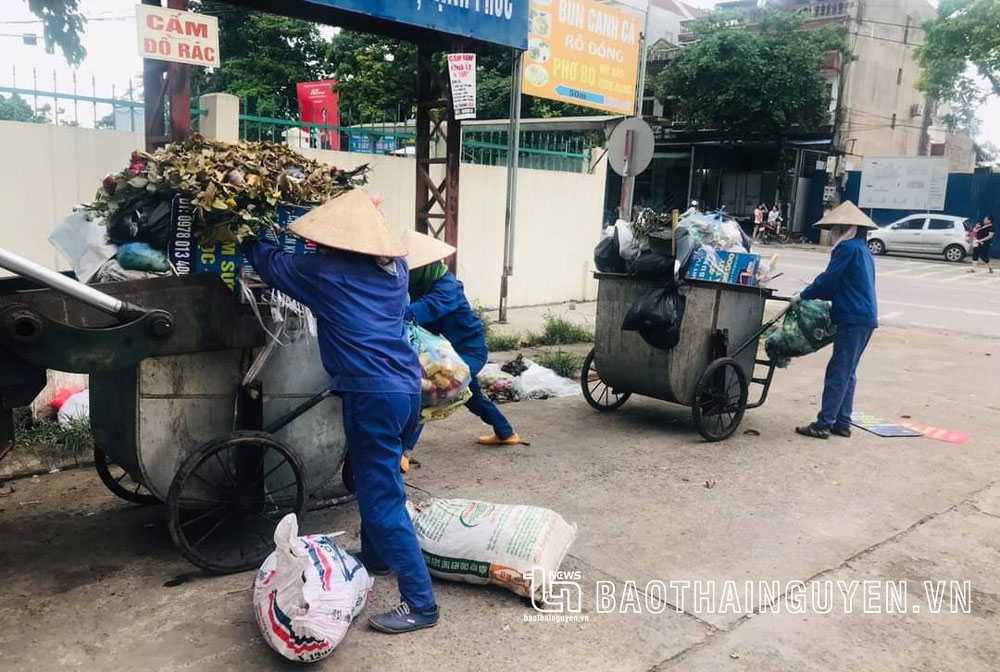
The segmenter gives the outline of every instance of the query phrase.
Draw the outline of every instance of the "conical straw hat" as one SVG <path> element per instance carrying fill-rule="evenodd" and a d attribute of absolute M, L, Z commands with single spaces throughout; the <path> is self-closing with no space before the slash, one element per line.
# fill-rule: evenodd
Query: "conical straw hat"
<path fill-rule="evenodd" d="M 408 249 L 407 256 L 408 265 L 411 270 L 445 259 L 453 254 L 457 250 L 453 246 L 431 236 L 411 230 L 407 232 L 406 244 Z"/>
<path fill-rule="evenodd" d="M 298 235 L 319 245 L 373 256 L 388 257 L 400 257 L 406 255 L 406 246 L 388 227 L 382 214 L 362 189 L 354 189 L 311 210 L 290 225 L 289 230 Z"/>
<path fill-rule="evenodd" d="M 851 226 L 856 226 L 860 228 L 876 229 L 877 225 L 866 215 L 851 201 L 844 201 L 818 221 L 814 226 L 821 229 L 829 228 L 836 225 Z"/>

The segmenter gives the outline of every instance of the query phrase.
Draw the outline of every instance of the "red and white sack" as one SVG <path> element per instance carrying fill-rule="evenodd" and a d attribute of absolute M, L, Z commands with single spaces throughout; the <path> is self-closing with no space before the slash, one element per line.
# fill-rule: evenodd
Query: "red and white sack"
<path fill-rule="evenodd" d="M 523 505 L 505 505 L 462 499 L 436 499 L 417 507 L 413 523 L 429 572 L 435 577 L 477 584 L 494 583 L 525 597 L 531 596 L 533 568 L 543 568 L 547 577 L 559 568 L 577 534 L 577 527 L 568 523 L 558 514 L 545 508 Z"/>
<path fill-rule="evenodd" d="M 301 662 L 311 662 L 327 657 L 342 640 L 354 618 L 364 609 L 374 581 L 359 561 L 345 551 L 328 535 L 297 536 L 297 520 L 295 514 L 288 514 L 279 522 L 274 535 L 276 549 L 263 563 L 254 580 L 253 602 L 258 625 L 265 640 L 273 649 L 286 658 Z"/>

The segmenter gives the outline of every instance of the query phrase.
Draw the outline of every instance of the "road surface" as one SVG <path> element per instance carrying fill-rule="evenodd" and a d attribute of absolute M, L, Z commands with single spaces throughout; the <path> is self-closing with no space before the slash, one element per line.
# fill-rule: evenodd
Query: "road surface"
<path fill-rule="evenodd" d="M 984 271 L 968 274 L 969 263 L 951 263 L 930 258 L 906 257 L 887 255 L 876 257 L 876 267 L 880 320 L 884 324 L 956 331 L 991 337 L 1000 337 L 1000 267 L 992 276 Z M 770 284 L 783 296 L 800 291 L 825 268 L 828 258 L 828 248 L 808 250 L 759 245 L 754 251 L 764 255 L 777 254 L 777 271 L 785 273 Z"/>

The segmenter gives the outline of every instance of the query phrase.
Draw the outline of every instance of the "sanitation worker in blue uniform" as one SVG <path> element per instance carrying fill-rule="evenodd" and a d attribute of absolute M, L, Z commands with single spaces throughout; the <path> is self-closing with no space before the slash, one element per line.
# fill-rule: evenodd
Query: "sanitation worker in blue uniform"
<path fill-rule="evenodd" d="M 850 423 L 857 380 L 856 371 L 863 353 L 878 323 L 874 260 L 867 246 L 867 233 L 877 225 L 850 201 L 845 201 L 821 219 L 815 226 L 830 230 L 833 246 L 828 268 L 793 300 L 825 299 L 832 302 L 831 318 L 837 329 L 834 339 L 832 356 L 827 366 L 821 408 L 816 421 L 795 429 L 799 434 L 820 439 L 828 439 L 831 433 L 845 438 L 851 435 Z"/>
<path fill-rule="evenodd" d="M 407 237 L 408 259 L 411 269 L 409 284 L 410 304 L 406 311 L 406 320 L 414 322 L 430 332 L 443 336 L 450 342 L 456 352 L 468 365 L 472 376 L 469 388 L 473 395 L 466 404 L 467 408 L 493 429 L 492 433 L 478 437 L 478 444 L 493 446 L 518 444 L 520 439 L 511 424 L 492 401 L 484 395 L 478 384 L 477 376 L 487 362 L 488 352 L 485 342 L 485 332 L 482 322 L 472 309 L 464 293 L 463 285 L 441 261 L 455 252 L 453 247 L 430 236 L 411 231 Z M 419 428 L 411 437 L 409 449 L 415 446 L 420 432 Z"/>
<path fill-rule="evenodd" d="M 408 272 L 405 244 L 391 233 L 380 212 L 362 190 L 350 191 L 305 214 L 290 226 L 290 231 L 320 246 L 317 255 L 293 255 L 272 244 L 250 238 L 242 246 L 263 281 L 306 305 L 316 316 L 322 364 L 331 378 L 330 387 L 342 397 L 347 448 L 355 478 L 361 519 L 361 560 L 371 573 L 396 572 L 402 603 L 394 610 L 368 618 L 372 626 L 384 632 L 400 633 L 436 625 L 439 615 L 430 579 L 406 506 L 406 496 L 399 466 L 404 446 L 419 422 L 421 379 L 419 362 L 404 333 L 403 316 L 407 302 Z"/>

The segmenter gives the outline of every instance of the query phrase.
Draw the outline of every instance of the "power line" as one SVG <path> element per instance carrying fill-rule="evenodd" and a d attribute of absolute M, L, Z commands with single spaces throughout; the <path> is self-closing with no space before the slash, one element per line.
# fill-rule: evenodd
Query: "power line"
<path fill-rule="evenodd" d="M 918 24 L 902 24 L 875 20 L 862 17 L 858 19 L 858 23 L 871 23 L 879 25 L 898 27 L 906 29 L 925 30 Z"/>

